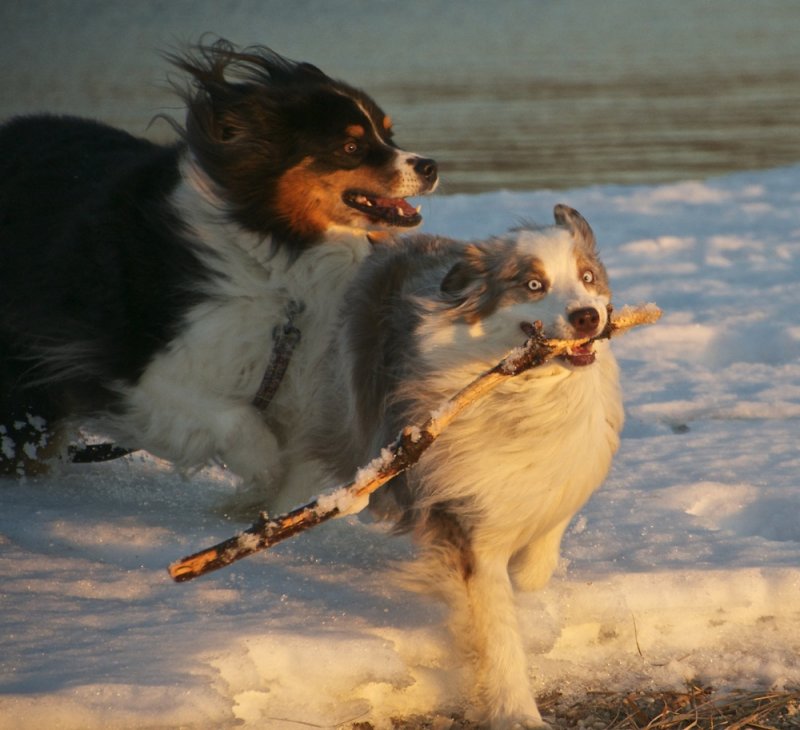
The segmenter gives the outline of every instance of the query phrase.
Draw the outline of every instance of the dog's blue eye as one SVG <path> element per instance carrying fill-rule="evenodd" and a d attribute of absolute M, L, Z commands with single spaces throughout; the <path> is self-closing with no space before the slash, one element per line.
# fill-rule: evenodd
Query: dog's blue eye
<path fill-rule="evenodd" d="M 582 275 L 582 279 L 584 283 L 589 284 L 594 283 L 595 279 L 594 272 L 590 270 L 586 270 Z"/>
<path fill-rule="evenodd" d="M 532 279 L 527 282 L 527 288 L 534 292 L 539 292 L 543 290 L 544 286 L 543 282 L 537 279 Z"/>

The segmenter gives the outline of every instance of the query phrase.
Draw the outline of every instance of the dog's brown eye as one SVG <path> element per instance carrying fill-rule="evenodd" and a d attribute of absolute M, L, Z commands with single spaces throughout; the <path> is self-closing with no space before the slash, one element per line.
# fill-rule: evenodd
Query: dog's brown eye
<path fill-rule="evenodd" d="M 582 279 L 584 283 L 588 284 L 592 284 L 595 280 L 595 276 L 594 272 L 590 270 L 586 270 L 582 275 Z"/>
<path fill-rule="evenodd" d="M 527 288 L 531 291 L 536 292 L 540 292 L 544 290 L 544 285 L 542 281 L 537 279 L 532 279 L 527 282 Z"/>
<path fill-rule="evenodd" d="M 359 147 L 356 142 L 351 140 L 345 143 L 344 148 L 344 152 L 348 154 L 354 154 L 359 151 Z"/>

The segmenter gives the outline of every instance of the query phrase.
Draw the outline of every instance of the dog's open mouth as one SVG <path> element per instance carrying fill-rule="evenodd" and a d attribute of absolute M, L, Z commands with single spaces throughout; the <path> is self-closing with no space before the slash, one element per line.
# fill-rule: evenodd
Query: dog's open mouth
<path fill-rule="evenodd" d="M 570 347 L 566 354 L 559 356 L 559 358 L 574 366 L 579 367 L 587 366 L 591 364 L 595 361 L 595 353 L 592 340 L 583 344 Z M 541 323 L 520 322 L 520 327 L 527 337 L 541 336 Z"/>
<path fill-rule="evenodd" d="M 595 360 L 595 354 L 592 341 L 587 343 L 570 348 L 567 353 L 562 356 L 564 360 L 574 366 L 580 367 L 592 364 Z"/>
<path fill-rule="evenodd" d="M 373 222 L 398 227 L 412 227 L 418 225 L 422 219 L 419 208 L 415 208 L 402 198 L 391 198 L 378 196 L 360 191 L 347 191 L 343 196 L 344 203 L 364 214 Z"/>

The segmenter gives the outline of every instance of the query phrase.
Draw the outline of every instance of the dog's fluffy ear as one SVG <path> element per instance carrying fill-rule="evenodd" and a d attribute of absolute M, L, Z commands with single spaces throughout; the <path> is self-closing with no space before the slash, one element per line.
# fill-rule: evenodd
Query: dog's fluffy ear
<path fill-rule="evenodd" d="M 467 260 L 458 260 L 450 269 L 444 277 L 440 285 L 440 290 L 449 300 L 456 301 L 463 301 L 470 286 L 476 280 L 476 272 Z"/>
<path fill-rule="evenodd" d="M 554 208 L 554 216 L 556 224 L 569 230 L 575 241 L 579 244 L 591 250 L 596 249 L 596 240 L 593 232 L 589 224 L 578 211 L 568 206 L 561 204 L 557 204 Z"/>
<path fill-rule="evenodd" d="M 440 291 L 444 300 L 452 305 L 461 306 L 471 299 L 477 312 L 487 290 L 487 275 L 490 264 L 490 248 L 480 244 L 469 244 L 459 248 L 458 258 L 443 278 L 440 285 Z"/>

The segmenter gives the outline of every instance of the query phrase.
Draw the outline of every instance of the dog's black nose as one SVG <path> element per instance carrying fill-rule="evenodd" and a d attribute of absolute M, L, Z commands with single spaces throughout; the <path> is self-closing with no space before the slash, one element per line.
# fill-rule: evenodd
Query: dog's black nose
<path fill-rule="evenodd" d="M 438 176 L 438 167 L 435 160 L 428 158 L 418 158 L 414 164 L 413 169 L 422 178 L 431 183 L 435 182 Z"/>
<path fill-rule="evenodd" d="M 568 314 L 568 320 L 575 330 L 577 335 L 590 337 L 595 335 L 600 321 L 600 313 L 594 307 L 587 307 L 574 310 Z"/>

